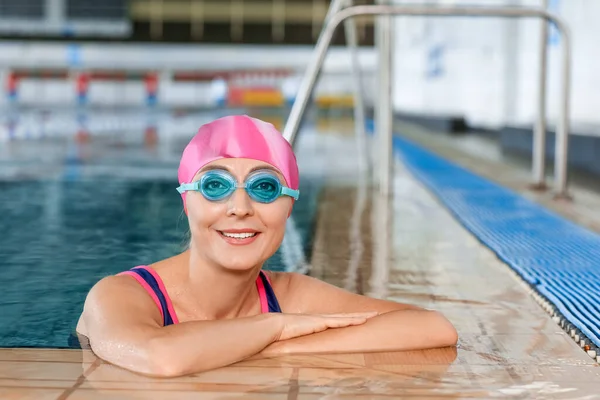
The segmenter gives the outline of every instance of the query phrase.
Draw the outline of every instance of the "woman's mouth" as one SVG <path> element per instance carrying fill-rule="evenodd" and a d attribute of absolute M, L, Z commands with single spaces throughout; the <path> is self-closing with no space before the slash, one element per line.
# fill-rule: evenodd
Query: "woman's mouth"
<path fill-rule="evenodd" d="M 219 231 L 218 232 L 223 239 L 230 244 L 240 245 L 244 245 L 253 242 L 260 233 L 255 231 L 241 232 Z"/>

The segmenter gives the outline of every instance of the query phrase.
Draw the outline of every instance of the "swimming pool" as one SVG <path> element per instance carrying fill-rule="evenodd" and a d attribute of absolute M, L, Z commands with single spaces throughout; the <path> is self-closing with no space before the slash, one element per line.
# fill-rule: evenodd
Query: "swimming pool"
<path fill-rule="evenodd" d="M 70 346 L 68 340 L 73 331 L 87 293 L 94 283 L 105 276 L 174 255 L 182 250 L 187 237 L 187 223 L 177 191 L 177 156 L 194 131 L 190 131 L 188 136 L 151 143 L 143 132 L 132 131 L 115 133 L 80 142 L 62 137 L 47 139 L 24 140 L 1 144 L 0 165 L 5 174 L 0 180 L 0 281 L 3 287 L 0 302 L 0 347 L 30 347 L 63 348 Z M 301 196 L 294 208 L 281 249 L 264 265 L 266 270 L 303 270 L 311 248 L 314 217 L 321 184 L 317 177 L 301 178 Z"/>

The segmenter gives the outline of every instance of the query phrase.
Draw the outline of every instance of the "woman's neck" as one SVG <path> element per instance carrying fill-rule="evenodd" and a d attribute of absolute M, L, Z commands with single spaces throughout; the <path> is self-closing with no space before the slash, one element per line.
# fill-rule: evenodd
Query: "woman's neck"
<path fill-rule="evenodd" d="M 260 266 L 244 271 L 232 271 L 211 263 L 192 249 L 183 254 L 183 262 L 187 267 L 187 276 L 185 280 L 189 296 L 185 296 L 197 307 L 198 312 L 208 319 L 226 319 L 249 315 L 259 307 L 260 302 L 257 288 L 255 283 L 260 270 Z"/>

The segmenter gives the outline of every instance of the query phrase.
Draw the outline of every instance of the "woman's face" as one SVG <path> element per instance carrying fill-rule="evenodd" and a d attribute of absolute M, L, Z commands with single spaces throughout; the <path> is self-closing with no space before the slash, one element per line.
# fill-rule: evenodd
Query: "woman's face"
<path fill-rule="evenodd" d="M 243 188 L 239 188 L 229 197 L 220 201 L 209 201 L 198 191 L 188 191 L 186 195 L 186 203 L 192 239 L 192 249 L 207 261 L 225 268 L 235 270 L 246 270 L 263 264 L 279 247 L 283 239 L 287 219 L 290 215 L 293 203 L 291 197 L 283 196 L 271 203 L 261 203 L 252 200 Z M 276 175 L 282 185 L 286 185 L 281 173 L 268 164 L 255 160 L 240 158 L 228 158 L 214 161 L 206 165 L 194 176 L 194 181 L 199 180 L 207 171 L 217 169 L 229 172 L 241 186 L 252 171 L 268 169 Z"/>

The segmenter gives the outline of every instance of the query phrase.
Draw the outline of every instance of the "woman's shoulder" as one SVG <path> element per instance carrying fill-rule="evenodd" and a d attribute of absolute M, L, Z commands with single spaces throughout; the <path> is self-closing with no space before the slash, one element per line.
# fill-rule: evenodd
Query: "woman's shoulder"
<path fill-rule="evenodd" d="M 287 295 L 290 281 L 292 278 L 290 273 L 284 272 L 265 270 L 261 270 L 261 272 L 266 278 L 278 299 L 284 299 Z"/>
<path fill-rule="evenodd" d="M 140 281 L 145 281 L 143 277 L 133 271 L 143 269 L 148 271 L 153 275 L 157 274 L 157 269 L 161 269 L 162 260 L 156 263 L 145 265 L 146 264 L 135 265 L 129 269 L 125 269 L 112 275 L 106 276 L 95 283 L 88 293 L 86 302 L 90 301 L 94 302 L 103 300 L 108 296 L 121 298 L 131 296 L 141 296 L 145 298 L 147 295 L 146 290 Z M 155 268 L 157 266 L 160 268 Z"/>
<path fill-rule="evenodd" d="M 261 271 L 266 274 L 271 280 L 277 280 L 281 282 L 301 282 L 320 281 L 318 278 L 312 277 L 309 275 L 297 272 L 288 272 L 265 270 Z"/>
<path fill-rule="evenodd" d="M 280 286 L 289 283 L 290 280 L 293 279 L 293 273 L 267 270 L 260 270 L 268 279 L 273 286 Z"/>
<path fill-rule="evenodd" d="M 332 287 L 336 293 L 342 289 L 337 288 L 314 277 L 305 274 L 294 272 L 283 272 L 265 271 L 271 280 L 273 289 L 282 309 L 298 313 L 312 312 L 320 307 L 313 306 L 313 302 L 320 306 L 323 298 L 330 299 L 332 294 Z"/>
<path fill-rule="evenodd" d="M 87 297 L 89 299 L 101 299 L 108 294 L 120 296 L 122 295 L 131 293 L 130 289 L 136 290 L 141 287 L 137 282 L 126 274 L 123 272 L 117 274 L 104 277 L 94 284 L 94 285 L 90 290 Z M 125 289 L 124 291 L 120 289 Z"/>
<path fill-rule="evenodd" d="M 304 274 L 293 272 L 288 272 L 270 271 L 262 270 L 269 279 L 274 291 L 278 298 L 283 300 L 296 298 L 307 292 L 309 293 L 313 293 L 313 285 L 315 281 L 319 282 L 317 279 Z"/>
<path fill-rule="evenodd" d="M 151 270 L 155 272 L 161 276 L 166 275 L 175 271 L 179 271 L 181 267 L 189 263 L 189 251 L 185 251 L 165 259 L 159 260 L 150 264 L 140 266 Z"/>
<path fill-rule="evenodd" d="M 103 320 L 107 320 L 111 317 L 119 317 L 133 314 L 140 315 L 146 315 L 150 316 L 154 319 L 159 320 L 161 316 L 152 299 L 148 294 L 145 288 L 137 281 L 126 274 L 109 275 L 101 279 L 91 288 L 86 297 L 83 309 L 82 316 L 87 315 L 94 319 Z"/>
<path fill-rule="evenodd" d="M 279 271 L 261 270 L 274 284 L 276 282 L 280 284 L 298 284 L 300 285 L 305 284 L 309 284 L 313 282 L 322 282 L 318 279 L 308 275 L 297 272 L 283 272 Z"/>

